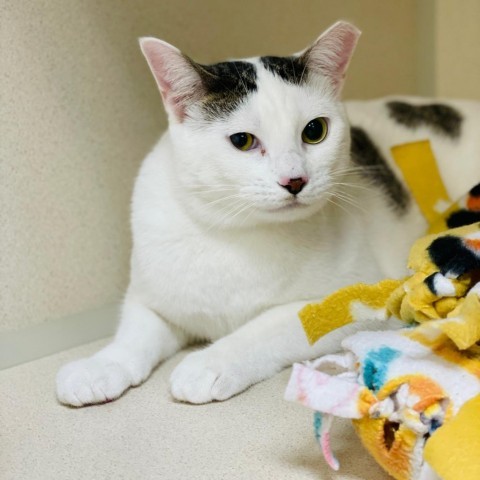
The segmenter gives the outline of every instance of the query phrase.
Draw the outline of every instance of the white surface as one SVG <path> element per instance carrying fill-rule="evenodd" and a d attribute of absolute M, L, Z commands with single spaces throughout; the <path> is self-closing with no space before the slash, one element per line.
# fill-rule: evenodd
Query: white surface
<path fill-rule="evenodd" d="M 57 369 L 65 362 L 92 353 L 106 343 L 97 342 L 0 372 L 2 399 L 0 403 L 0 475 L 2 479 L 42 480 L 171 479 L 247 479 L 384 480 L 388 478 L 363 449 L 348 422 L 339 421 L 334 425 L 333 448 L 341 464 L 339 473 L 331 471 L 326 465 L 313 438 L 311 410 L 286 402 L 282 397 L 290 372 L 285 371 L 268 381 L 259 384 L 227 402 L 195 406 L 173 402 L 167 390 L 169 373 L 185 353 L 178 355 L 156 370 L 144 385 L 131 391 L 115 402 L 99 406 L 76 409 L 60 406 L 54 397 L 54 380 Z"/>

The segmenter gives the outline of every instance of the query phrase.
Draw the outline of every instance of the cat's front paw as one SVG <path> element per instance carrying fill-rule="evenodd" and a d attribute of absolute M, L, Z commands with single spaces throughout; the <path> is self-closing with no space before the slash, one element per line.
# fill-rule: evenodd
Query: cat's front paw
<path fill-rule="evenodd" d="M 247 388 L 251 383 L 246 374 L 227 357 L 215 352 L 210 348 L 189 354 L 175 369 L 171 375 L 170 380 L 171 392 L 174 398 L 181 401 L 197 404 L 207 403 L 215 400 L 219 401 L 227 399 Z"/>
<path fill-rule="evenodd" d="M 116 362 L 102 358 L 91 357 L 72 362 L 61 368 L 57 375 L 56 381 L 57 391 L 57 398 L 62 403 L 78 407 L 85 405 L 107 402 L 117 398 L 128 388 L 133 384 L 132 378 L 130 374 L 123 366 Z"/>

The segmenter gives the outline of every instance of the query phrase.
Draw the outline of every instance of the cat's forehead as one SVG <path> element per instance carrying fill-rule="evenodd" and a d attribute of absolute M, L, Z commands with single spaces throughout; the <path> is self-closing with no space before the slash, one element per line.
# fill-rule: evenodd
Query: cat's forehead
<path fill-rule="evenodd" d="M 305 83 L 308 77 L 308 67 L 304 57 L 300 57 L 290 56 L 286 57 L 268 56 L 263 56 L 258 59 L 259 63 L 263 66 L 264 69 L 285 82 L 297 85 L 301 85 Z"/>
<path fill-rule="evenodd" d="M 291 56 L 287 57 L 263 56 L 246 59 L 227 61 L 209 65 L 201 65 L 202 82 L 208 92 L 202 102 L 202 107 L 208 119 L 212 120 L 224 118 L 239 108 L 252 94 L 268 95 L 273 93 L 272 86 L 292 85 L 301 86 L 307 82 L 308 74 L 308 68 L 303 58 Z"/>

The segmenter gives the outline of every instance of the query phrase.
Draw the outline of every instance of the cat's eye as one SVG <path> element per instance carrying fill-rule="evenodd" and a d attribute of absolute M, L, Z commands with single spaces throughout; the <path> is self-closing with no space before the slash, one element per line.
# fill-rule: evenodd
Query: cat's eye
<path fill-rule="evenodd" d="M 230 140 L 233 145 L 238 149 L 242 151 L 247 151 L 252 149 L 256 147 L 258 143 L 256 137 L 249 133 L 245 132 L 240 132 L 234 134 L 230 136 Z"/>
<path fill-rule="evenodd" d="M 326 138 L 328 130 L 328 125 L 327 120 L 323 117 L 318 117 L 308 122 L 308 123 L 303 130 L 302 135 L 302 139 L 304 143 L 311 144 L 317 144 L 321 142 Z"/>

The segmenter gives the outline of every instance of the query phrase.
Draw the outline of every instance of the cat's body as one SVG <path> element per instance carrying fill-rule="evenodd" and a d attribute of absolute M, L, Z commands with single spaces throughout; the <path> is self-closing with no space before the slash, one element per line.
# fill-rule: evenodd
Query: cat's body
<path fill-rule="evenodd" d="M 389 151 L 391 145 L 430 138 L 451 198 L 459 197 L 480 178 L 479 104 L 474 102 L 451 102 L 439 119 L 414 105 L 430 101 L 410 98 L 347 103 L 347 113 L 353 128 L 352 156 L 361 166 L 352 167 L 350 156 L 349 127 L 336 93 L 358 34 L 349 29 L 350 39 L 344 40 L 345 60 L 337 63 L 338 79 L 333 78 L 332 89 L 316 78 L 303 85 L 297 74 L 306 72 L 302 64 L 288 72 L 279 61 L 251 60 L 256 76 L 248 65 L 234 65 L 245 90 L 241 99 L 219 97 L 215 86 L 213 102 L 201 105 L 202 113 L 184 102 L 199 103 L 186 90 L 170 95 L 172 70 L 161 73 L 156 52 L 143 45 L 171 117 L 171 126 L 144 162 L 135 186 L 132 209 L 133 247 L 130 284 L 125 299 L 121 323 L 114 342 L 93 357 L 64 366 L 56 381 L 59 400 L 77 406 L 118 397 L 127 387 L 141 383 L 158 362 L 195 340 L 217 341 L 212 346 L 189 355 L 171 375 L 172 393 L 178 399 L 196 403 L 225 399 L 292 363 L 338 348 L 340 337 L 335 331 L 310 348 L 295 313 L 308 301 L 316 301 L 339 287 L 359 281 L 373 282 L 385 277 L 399 277 L 405 273 L 405 262 L 410 243 L 424 232 L 426 223 L 395 170 Z M 298 141 L 304 124 L 320 115 L 328 119 L 329 136 L 323 143 L 307 145 Z M 244 130 L 247 123 L 262 142 L 249 151 L 237 152 L 228 141 L 228 135 Z M 295 195 L 289 191 L 301 182 L 301 188 Z M 233 101 L 235 111 L 222 112 Z M 232 96 L 235 91 L 230 84 L 226 94 Z M 208 116 L 226 118 L 212 121 Z"/>

